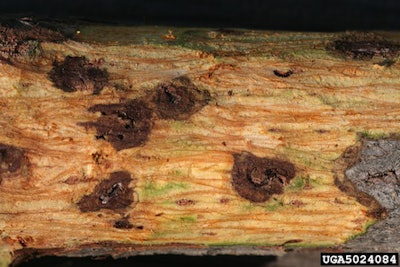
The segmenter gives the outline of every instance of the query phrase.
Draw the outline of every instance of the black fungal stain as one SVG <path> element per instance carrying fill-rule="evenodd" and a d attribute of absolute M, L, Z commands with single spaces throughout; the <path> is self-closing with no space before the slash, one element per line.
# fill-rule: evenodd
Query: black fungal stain
<path fill-rule="evenodd" d="M 380 66 L 385 67 L 390 67 L 396 63 L 395 60 L 389 59 L 384 59 L 383 61 L 376 63 Z"/>
<path fill-rule="evenodd" d="M 285 186 L 289 183 L 291 179 L 295 177 L 295 166 L 291 163 L 286 161 L 275 159 L 258 157 L 248 152 L 241 152 L 243 153 L 233 155 L 234 159 L 234 164 L 232 170 L 232 185 L 236 192 L 242 197 L 253 202 L 265 202 L 274 194 L 282 194 Z"/>
<path fill-rule="evenodd" d="M 100 112 L 101 115 L 96 122 L 91 122 L 83 123 L 84 126 L 95 127 L 97 131 L 96 135 L 96 139 L 101 139 L 110 142 L 116 150 L 121 150 L 139 146 L 144 144 L 147 140 L 152 127 L 151 117 L 152 119 L 152 111 L 144 101 L 134 99 L 125 103 L 113 104 L 103 104 L 92 106 L 88 111 L 95 112 Z"/>
<path fill-rule="evenodd" d="M 285 72 L 279 70 L 275 70 L 273 71 L 274 75 L 275 75 L 282 78 L 285 78 L 289 77 L 294 73 L 293 70 L 289 70 Z"/>
<path fill-rule="evenodd" d="M 96 66 L 92 63 L 85 57 L 77 57 L 67 56 L 63 62 L 54 62 L 53 67 L 49 74 L 49 78 L 54 82 L 55 86 L 59 88 L 65 92 L 88 91 L 94 94 L 99 94 L 104 86 L 108 85 L 109 75 L 106 69 L 101 69 Z"/>
<path fill-rule="evenodd" d="M 328 44 L 326 48 L 327 50 L 353 59 L 362 60 L 369 60 L 373 58 L 373 57 L 390 58 L 394 57 L 398 55 L 400 51 L 400 45 L 396 43 L 390 42 L 386 40 L 381 37 L 369 34 L 347 34 L 341 38 L 332 42 Z"/>
<path fill-rule="evenodd" d="M 116 221 L 113 226 L 114 228 L 123 229 L 131 229 L 133 228 L 133 224 L 130 223 L 128 219 L 129 218 L 123 218 L 121 219 Z"/>
<path fill-rule="evenodd" d="M 90 212 L 97 211 L 101 209 L 106 209 L 117 210 L 126 208 L 133 203 L 133 189 L 129 187 L 130 182 L 133 180 L 129 172 L 123 171 L 119 171 L 111 173 L 108 179 L 104 180 L 97 185 L 96 186 L 91 194 L 83 196 L 77 204 L 79 208 L 82 212 Z"/>
<path fill-rule="evenodd" d="M 0 21 L 0 59 L 4 60 L 10 63 L 20 62 L 25 63 L 41 55 L 41 42 L 61 42 L 66 40 L 65 36 L 61 33 L 55 30 L 50 29 L 31 22 L 20 19 L 21 20 L 16 20 Z"/>
<path fill-rule="evenodd" d="M 157 115 L 163 119 L 186 120 L 193 114 L 205 106 L 211 100 L 210 93 L 206 90 L 200 90 L 186 77 L 178 77 L 167 83 L 160 83 L 155 89 L 155 96 L 153 97 L 153 101 Z"/>
<path fill-rule="evenodd" d="M 24 154 L 23 150 L 17 147 L 0 143 L 0 184 L 1 182 L 3 177 L 9 176 L 14 174 L 21 170 L 23 167 L 27 165 L 27 159 Z"/>

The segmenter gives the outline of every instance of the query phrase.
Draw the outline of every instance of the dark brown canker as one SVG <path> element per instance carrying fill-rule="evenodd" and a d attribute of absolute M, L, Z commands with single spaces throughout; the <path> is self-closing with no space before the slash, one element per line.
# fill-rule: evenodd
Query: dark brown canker
<path fill-rule="evenodd" d="M 97 131 L 96 138 L 99 139 L 103 139 L 111 143 L 115 149 L 120 150 L 139 146 L 144 144 L 147 140 L 152 127 L 151 117 L 152 119 L 152 111 L 143 101 L 137 100 L 132 100 L 128 102 L 119 104 L 107 104 L 96 105 L 90 108 L 89 111 L 102 113 L 96 122 L 91 122 L 83 123 L 84 126 L 95 127 Z"/>
<path fill-rule="evenodd" d="M 7 176 L 7 175 L 15 173 L 22 169 L 23 166 L 27 164 L 27 159 L 24 154 L 23 150 L 17 147 L 4 144 L 0 143 L 0 183 L 1 183 L 3 176 Z"/>
<path fill-rule="evenodd" d="M 87 57 L 77 57 L 67 56 L 63 62 L 59 63 L 55 62 L 52 70 L 50 71 L 49 76 L 55 85 L 55 86 L 59 88 L 65 92 L 86 91 L 92 92 L 94 94 L 99 94 L 103 88 L 103 87 L 107 85 L 109 76 L 107 70 L 96 67 L 85 58 Z"/>
<path fill-rule="evenodd" d="M 21 62 L 27 62 L 40 55 L 42 51 L 40 44 L 42 42 L 60 42 L 66 40 L 66 39 L 62 33 L 46 28 L 40 26 L 36 24 L 27 25 L 17 20 L 12 20 L 5 22 L 0 22 L 0 58 L 10 63 Z"/>
<path fill-rule="evenodd" d="M 157 115 L 163 119 L 168 119 L 181 120 L 188 119 L 193 114 L 205 106 L 210 100 L 210 93 L 206 90 L 200 90 L 186 77 L 178 77 L 167 83 L 163 83 L 158 85 L 155 90 L 155 96 L 153 97 L 153 101 Z"/>
<path fill-rule="evenodd" d="M 77 204 L 79 208 L 82 212 L 88 212 L 97 211 L 101 209 L 106 209 L 117 210 L 121 209 L 126 208 L 133 203 L 133 194 L 134 190 L 129 187 L 132 178 L 129 172 L 123 171 L 120 171 L 111 173 L 108 179 L 104 180 L 97 185 L 96 186 L 91 194 L 83 196 Z"/>
<path fill-rule="evenodd" d="M 329 43 L 326 48 L 328 51 L 333 52 L 340 55 L 354 59 L 361 60 L 367 60 L 371 59 L 376 56 L 384 58 L 390 58 L 394 57 L 399 54 L 400 50 L 400 45 L 395 43 L 390 42 L 378 36 L 369 34 L 354 33 L 352 34 L 347 34 L 340 38 Z"/>
<path fill-rule="evenodd" d="M 274 194 L 279 194 L 283 193 L 283 189 L 295 175 L 295 168 L 293 164 L 286 161 L 275 159 L 258 157 L 248 152 L 241 152 L 243 153 L 233 155 L 234 159 L 234 164 L 232 170 L 232 184 L 234 189 L 240 196 L 253 202 L 262 202 L 266 201 Z"/>

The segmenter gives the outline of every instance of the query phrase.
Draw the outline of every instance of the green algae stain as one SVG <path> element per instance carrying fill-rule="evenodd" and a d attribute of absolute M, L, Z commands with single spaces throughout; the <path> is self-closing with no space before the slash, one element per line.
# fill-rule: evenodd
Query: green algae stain
<path fill-rule="evenodd" d="M 306 180 L 307 178 L 301 176 L 297 176 L 291 181 L 289 185 L 285 187 L 285 191 L 301 191 L 305 185 L 306 184 Z"/>
<path fill-rule="evenodd" d="M 361 138 L 377 140 L 378 139 L 383 139 L 388 138 L 391 134 L 380 131 L 364 130 L 359 133 L 359 137 Z"/>
<path fill-rule="evenodd" d="M 245 204 L 241 206 L 243 212 L 253 212 L 258 209 L 265 210 L 263 211 L 269 212 L 273 212 L 283 208 L 283 203 L 280 199 L 276 198 L 273 198 L 268 201 L 264 203 L 252 203 L 250 202 Z"/>
<path fill-rule="evenodd" d="M 188 189 L 189 185 L 185 183 L 176 182 L 172 182 L 161 185 L 157 185 L 156 183 L 152 181 L 148 181 L 145 185 L 142 193 L 144 198 L 150 198 L 165 195 L 173 191 L 184 190 Z"/>
<path fill-rule="evenodd" d="M 277 199 L 273 199 L 269 201 L 264 205 L 264 209 L 269 212 L 273 212 L 278 210 L 282 208 L 283 206 L 283 204 L 281 200 Z"/>
<path fill-rule="evenodd" d="M 185 216 L 179 217 L 179 221 L 183 223 L 193 223 L 197 221 L 197 215 L 192 215 L 188 216 Z"/>

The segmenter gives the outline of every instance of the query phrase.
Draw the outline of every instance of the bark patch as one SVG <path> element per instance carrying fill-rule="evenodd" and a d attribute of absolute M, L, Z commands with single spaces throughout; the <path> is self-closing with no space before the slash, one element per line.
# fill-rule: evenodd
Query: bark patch
<path fill-rule="evenodd" d="M 394 57 L 399 54 L 400 49 L 400 45 L 396 43 L 390 42 L 381 37 L 375 35 L 369 34 L 359 34 L 348 34 L 340 38 L 329 43 L 326 48 L 327 50 L 343 56 L 349 58 L 360 60 L 369 60 L 373 58 L 373 57 L 390 58 Z"/>
<path fill-rule="evenodd" d="M 295 175 L 295 166 L 291 163 L 286 161 L 275 159 L 262 157 L 258 157 L 248 152 L 241 152 L 243 153 L 233 155 L 234 159 L 234 163 L 232 171 L 232 184 L 234 189 L 240 196 L 253 202 L 265 202 L 274 194 L 283 194 L 284 188 Z"/>
<path fill-rule="evenodd" d="M 49 78 L 53 81 L 54 85 L 59 88 L 65 92 L 88 91 L 94 94 L 99 94 L 105 85 L 106 86 L 108 83 L 109 75 L 106 69 L 101 69 L 92 63 L 85 57 L 77 57 L 67 56 L 63 62 L 55 62 L 52 69 L 49 74 Z"/>
<path fill-rule="evenodd" d="M 184 120 L 189 118 L 193 114 L 197 112 L 207 104 L 211 100 L 210 93 L 206 90 L 200 90 L 186 77 L 178 77 L 167 83 L 160 83 L 155 89 L 155 94 L 153 98 L 153 102 L 155 106 L 156 113 L 160 118 L 165 119 Z"/>
<path fill-rule="evenodd" d="M 82 212 L 88 212 L 97 211 L 101 209 L 106 209 L 117 210 L 126 208 L 132 204 L 134 199 L 133 194 L 134 190 L 128 186 L 132 180 L 133 180 L 129 172 L 123 171 L 118 171 L 110 174 L 109 178 L 101 182 L 96 186 L 91 194 L 83 196 L 77 204 L 79 208 Z"/>
<path fill-rule="evenodd" d="M 381 140 L 364 140 L 361 148 L 359 152 L 359 160 L 347 170 L 345 172 L 346 177 L 357 187 L 357 189 L 373 197 L 385 208 L 389 211 L 400 208 L 400 140 L 393 140 L 383 139 Z"/>
<path fill-rule="evenodd" d="M 337 159 L 335 163 L 335 183 L 339 189 L 351 196 L 356 198 L 359 203 L 369 208 L 369 214 L 373 217 L 379 219 L 387 218 L 388 214 L 400 213 L 400 140 L 394 134 L 393 137 L 378 139 L 364 138 L 357 144 L 349 147 L 343 152 L 342 156 Z"/>
<path fill-rule="evenodd" d="M 0 143 L 0 184 L 1 182 L 3 177 L 6 177 L 10 175 L 15 175 L 13 174 L 20 172 L 23 167 L 27 165 L 27 159 L 24 154 L 23 150 L 17 147 L 4 144 Z"/>
<path fill-rule="evenodd" d="M 101 115 L 96 122 L 88 122 L 83 124 L 86 126 L 95 127 L 97 131 L 96 138 L 105 140 L 111 143 L 115 149 L 120 150 L 136 147 L 144 144 L 148 140 L 148 136 L 151 130 L 152 126 L 151 120 L 152 116 L 152 111 L 142 100 L 132 100 L 125 103 L 111 104 L 103 104 L 92 106 L 88 111 L 95 112 L 100 112 Z"/>
<path fill-rule="evenodd" d="M 400 141 L 398 137 L 394 136 L 383 139 L 376 140 L 364 138 L 361 142 L 353 146 L 349 147 L 337 161 L 346 168 L 339 168 L 343 174 L 337 172 L 336 185 L 351 196 L 355 196 L 360 203 L 368 207 L 370 215 L 378 219 L 384 219 L 369 227 L 366 233 L 346 243 L 346 250 L 351 252 L 358 251 L 361 247 L 369 251 L 378 251 L 384 249 L 388 251 L 398 249 L 400 245 L 399 223 L 400 217 L 400 181 L 399 177 L 400 157 Z M 347 167 L 344 163 L 348 162 Z"/>

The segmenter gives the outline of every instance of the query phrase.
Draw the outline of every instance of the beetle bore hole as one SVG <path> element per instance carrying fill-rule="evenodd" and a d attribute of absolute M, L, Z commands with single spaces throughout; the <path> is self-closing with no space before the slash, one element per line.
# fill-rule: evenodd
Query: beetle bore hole
<path fill-rule="evenodd" d="M 282 78 L 286 78 L 291 76 L 294 72 L 293 70 L 289 70 L 285 72 L 283 71 L 277 70 L 275 70 L 273 71 L 274 75 L 275 75 Z"/>

